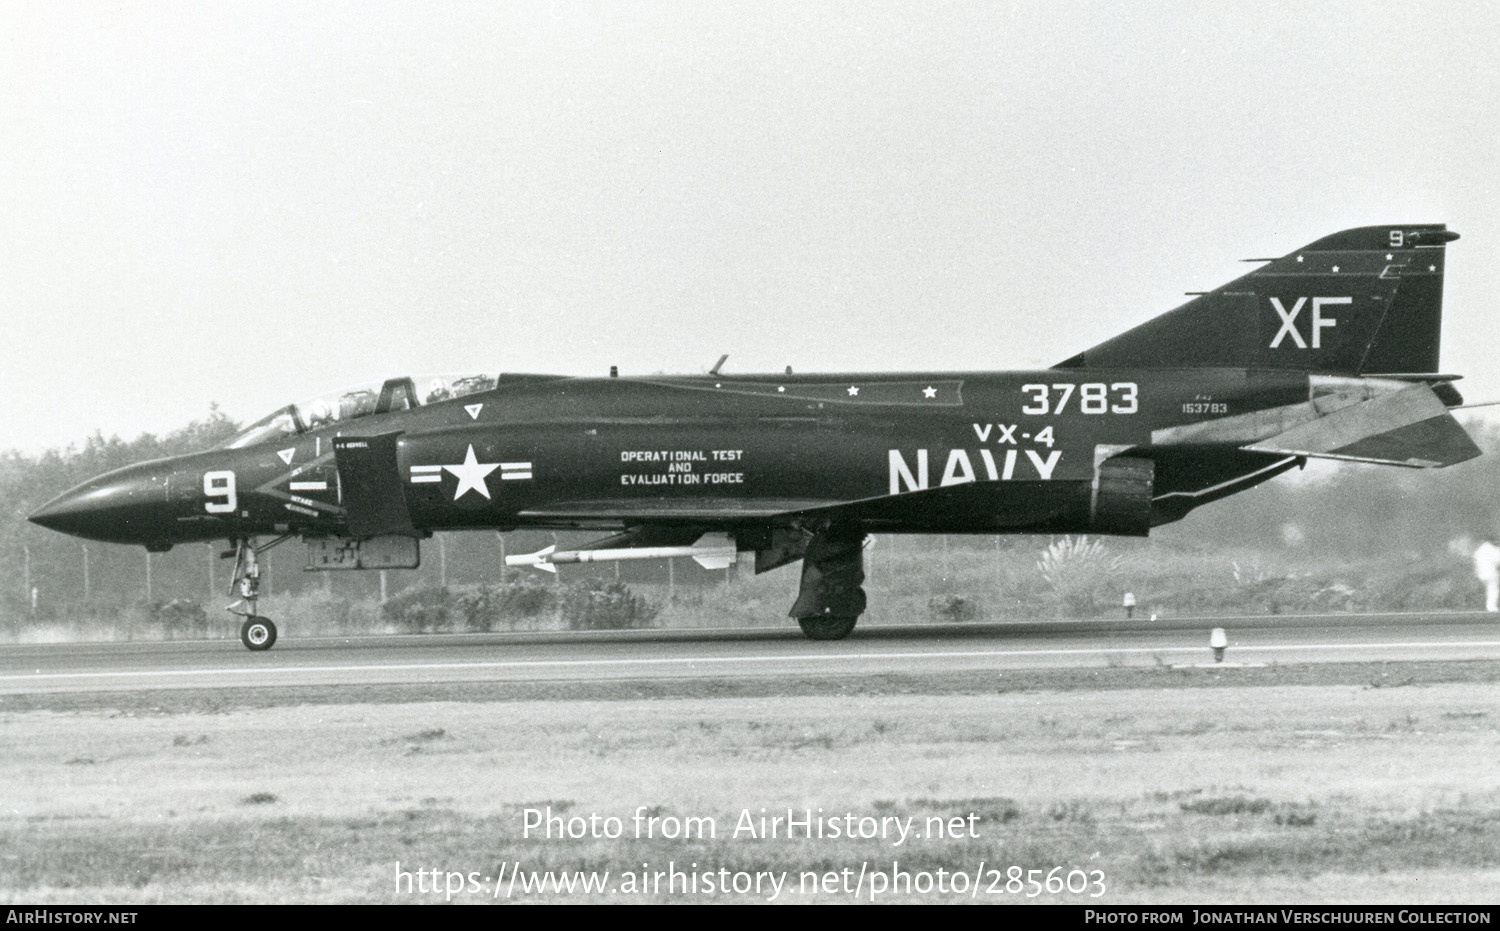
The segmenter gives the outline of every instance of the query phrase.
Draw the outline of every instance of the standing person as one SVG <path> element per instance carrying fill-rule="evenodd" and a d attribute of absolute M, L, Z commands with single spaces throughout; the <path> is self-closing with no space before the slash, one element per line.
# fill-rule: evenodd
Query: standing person
<path fill-rule="evenodd" d="M 1500 548 L 1490 541 L 1486 540 L 1477 547 L 1473 554 L 1474 571 L 1477 578 L 1486 586 L 1486 612 L 1500 612 Z"/>

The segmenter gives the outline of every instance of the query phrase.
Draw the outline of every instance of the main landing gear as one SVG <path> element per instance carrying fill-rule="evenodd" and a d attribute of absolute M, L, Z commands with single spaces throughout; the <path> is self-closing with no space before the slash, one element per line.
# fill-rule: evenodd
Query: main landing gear
<path fill-rule="evenodd" d="M 288 538 L 283 536 L 262 547 L 257 548 L 252 540 L 244 539 L 235 542 L 236 548 L 234 552 L 235 565 L 231 586 L 231 593 L 238 592 L 240 598 L 225 608 L 231 613 L 244 619 L 240 631 L 240 638 L 244 646 L 251 651 L 262 651 L 270 649 L 276 642 L 278 632 L 275 624 L 270 619 L 257 615 L 260 580 L 260 569 L 257 559 L 257 553 L 265 551 Z"/>
<path fill-rule="evenodd" d="M 856 525 L 833 525 L 813 535 L 804 554 L 800 592 L 789 614 L 796 618 L 805 636 L 813 640 L 838 640 L 849 636 L 866 606 L 866 596 L 861 586 L 865 578 L 862 562 L 865 533 Z"/>

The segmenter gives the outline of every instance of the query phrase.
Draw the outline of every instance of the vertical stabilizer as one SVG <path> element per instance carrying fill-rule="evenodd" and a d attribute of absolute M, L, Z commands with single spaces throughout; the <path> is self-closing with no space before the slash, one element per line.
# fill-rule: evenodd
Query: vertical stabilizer
<path fill-rule="evenodd" d="M 1282 369 L 1346 375 L 1438 372 L 1445 245 L 1459 236 L 1440 224 L 1362 227 L 1327 236 L 1277 259 L 1265 259 L 1263 267 L 1059 364 L 1057 368 L 1142 367 L 1236 367 Z"/>

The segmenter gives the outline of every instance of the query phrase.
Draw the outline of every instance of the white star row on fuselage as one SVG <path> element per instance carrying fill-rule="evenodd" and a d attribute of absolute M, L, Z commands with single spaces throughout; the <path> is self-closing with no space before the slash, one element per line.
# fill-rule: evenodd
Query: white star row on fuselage
<path fill-rule="evenodd" d="M 923 394 L 924 398 L 931 399 L 935 398 L 937 393 L 937 389 L 931 385 L 923 389 Z M 859 395 L 860 390 L 859 386 L 851 385 L 847 390 L 849 396 L 854 397 Z M 783 388 L 777 390 L 785 390 Z"/>

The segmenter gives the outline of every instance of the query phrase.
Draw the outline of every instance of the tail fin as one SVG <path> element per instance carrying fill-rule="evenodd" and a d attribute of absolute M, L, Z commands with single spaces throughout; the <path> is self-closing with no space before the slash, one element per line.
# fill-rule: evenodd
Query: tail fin
<path fill-rule="evenodd" d="M 1436 373 L 1438 368 L 1445 244 L 1459 237 L 1441 224 L 1361 227 L 1330 235 L 1278 259 L 1256 259 L 1269 264 L 1059 364 L 1056 368 L 1143 367 L 1235 367 L 1285 369 L 1343 375 Z"/>

